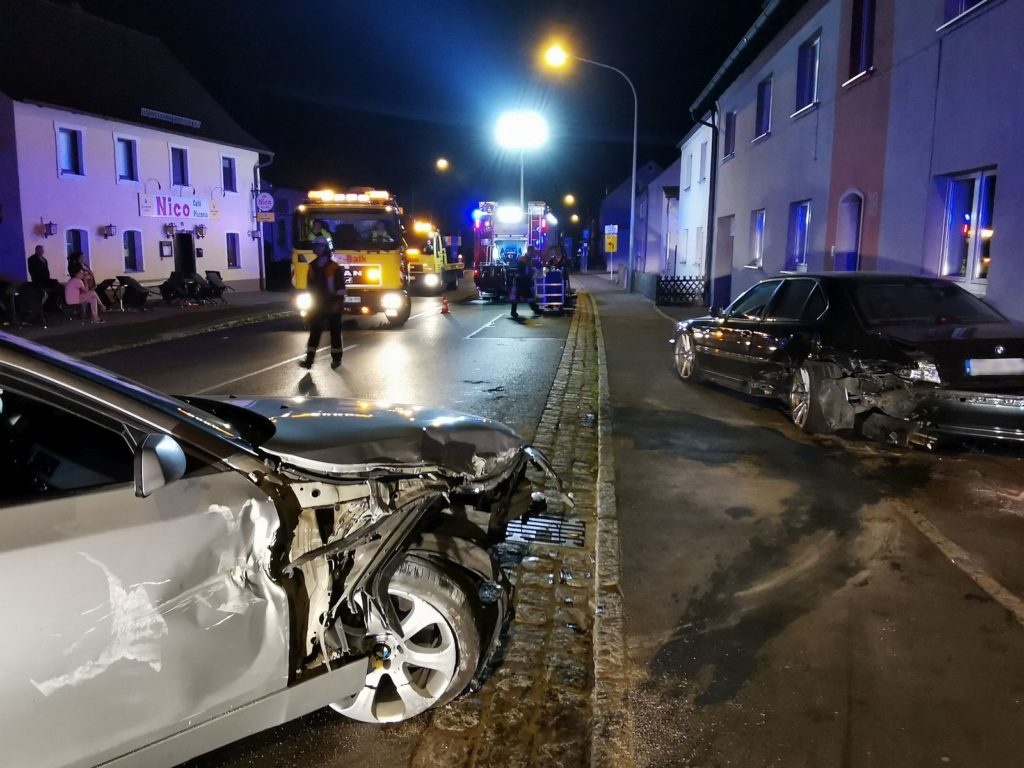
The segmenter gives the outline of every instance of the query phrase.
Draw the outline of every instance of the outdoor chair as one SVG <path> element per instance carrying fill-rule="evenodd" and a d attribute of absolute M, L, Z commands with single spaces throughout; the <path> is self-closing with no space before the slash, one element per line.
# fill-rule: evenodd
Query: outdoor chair
<path fill-rule="evenodd" d="M 148 288 L 139 283 L 135 278 L 125 275 L 120 275 L 116 277 L 122 288 L 123 292 L 121 298 L 121 302 L 126 309 L 135 309 L 143 311 L 148 310 L 147 303 L 151 295 L 161 295 L 158 291 Z"/>
<path fill-rule="evenodd" d="M 173 271 L 164 283 L 161 284 L 158 289 L 163 301 L 169 304 L 174 304 L 182 306 L 190 302 L 189 287 L 187 282 L 181 273 Z"/>
<path fill-rule="evenodd" d="M 227 300 L 224 296 L 225 291 L 235 290 L 233 287 L 225 283 L 219 271 L 213 270 L 206 270 L 206 279 L 210 286 L 212 298 L 219 300 L 227 304 Z"/>
<path fill-rule="evenodd" d="M 44 305 L 48 293 L 38 286 L 30 282 L 26 282 L 19 285 L 13 295 L 13 317 L 16 324 L 25 324 L 38 322 L 42 327 L 47 328 L 47 320 Z"/>
<path fill-rule="evenodd" d="M 193 273 L 190 280 L 190 297 L 194 300 L 200 303 L 212 303 L 214 299 L 213 291 L 211 286 L 207 280 L 197 273 Z"/>

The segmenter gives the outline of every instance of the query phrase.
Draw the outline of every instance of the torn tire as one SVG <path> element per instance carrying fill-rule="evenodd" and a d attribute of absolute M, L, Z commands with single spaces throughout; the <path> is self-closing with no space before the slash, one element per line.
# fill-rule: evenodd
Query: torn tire
<path fill-rule="evenodd" d="M 807 434 L 826 434 L 832 432 L 823 407 L 824 389 L 824 369 L 822 364 L 811 361 L 806 361 L 794 371 L 790 389 L 789 403 L 791 420 L 798 427 Z"/>

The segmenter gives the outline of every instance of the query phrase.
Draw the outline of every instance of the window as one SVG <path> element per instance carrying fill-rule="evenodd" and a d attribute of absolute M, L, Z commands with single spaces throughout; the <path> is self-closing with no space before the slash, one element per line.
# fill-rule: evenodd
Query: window
<path fill-rule="evenodd" d="M 123 266 L 126 272 L 138 272 L 143 271 L 141 232 L 133 230 L 127 230 L 123 232 Z"/>
<path fill-rule="evenodd" d="M 222 184 L 224 192 L 237 193 L 236 159 L 231 156 L 221 155 L 222 177 Z"/>
<path fill-rule="evenodd" d="M 783 282 L 776 294 L 768 316 L 773 320 L 792 321 L 805 319 L 805 308 L 812 293 L 819 283 L 810 279 L 790 279 Z"/>
<path fill-rule="evenodd" d="M 704 227 L 697 227 L 695 231 L 694 263 L 699 264 L 701 263 L 704 257 L 705 246 L 704 241 Z"/>
<path fill-rule="evenodd" d="M 875 11 L 875 0 L 853 0 L 852 11 L 851 43 L 849 74 L 851 78 L 868 71 L 873 66 L 873 54 Z"/>
<path fill-rule="evenodd" d="M 944 17 L 945 21 L 949 21 L 965 13 L 986 0 L 944 0 Z"/>
<path fill-rule="evenodd" d="M 134 478 L 134 452 L 124 436 L 93 421 L 77 409 L 57 407 L 48 392 L 45 397 L 29 397 L 11 388 L 4 381 L 0 396 L 4 417 L 0 424 L 0 460 L 5 468 L 20 468 L 21 471 L 5 470 L 5 482 L 0 485 L 0 503 L 6 505 L 36 497 L 52 497 L 132 483 Z"/>
<path fill-rule="evenodd" d="M 700 172 L 699 180 L 704 182 L 707 178 L 708 154 L 708 142 L 706 141 L 701 143 L 700 152 L 700 163 L 699 174 Z"/>
<path fill-rule="evenodd" d="M 684 183 L 684 189 L 690 189 L 692 181 L 693 169 L 693 154 L 692 152 L 687 155 Z"/>
<path fill-rule="evenodd" d="M 755 128 L 755 138 L 759 138 L 766 135 L 770 132 L 771 122 L 772 82 L 772 78 L 770 75 L 758 84 L 757 93 L 757 106 Z"/>
<path fill-rule="evenodd" d="M 797 111 L 805 108 L 817 102 L 817 87 L 820 37 L 820 33 L 800 46 L 798 56 L 797 86 L 795 107 Z"/>
<path fill-rule="evenodd" d="M 58 126 L 56 135 L 57 141 L 58 168 L 60 176 L 81 176 L 85 175 L 83 156 L 83 132 L 78 129 Z"/>
<path fill-rule="evenodd" d="M 993 170 L 953 177 L 948 180 L 946 203 L 943 275 L 978 282 L 986 281 L 988 277 L 991 255 L 996 174 Z"/>
<path fill-rule="evenodd" d="M 170 147 L 171 174 L 171 186 L 189 186 L 188 152 L 185 148 L 177 147 Z"/>
<path fill-rule="evenodd" d="M 764 245 L 765 209 L 752 210 L 751 219 L 750 246 L 751 257 L 749 262 L 749 266 L 762 269 L 763 263 Z"/>
<path fill-rule="evenodd" d="M 681 235 L 680 264 L 686 264 L 688 259 L 688 255 L 689 233 L 688 229 L 683 229 Z"/>
<path fill-rule="evenodd" d="M 726 112 L 724 124 L 724 157 L 730 157 L 735 154 L 736 132 L 736 111 Z"/>
<path fill-rule="evenodd" d="M 227 268 L 240 268 L 239 237 L 238 233 L 226 233 L 227 260 Z"/>
<path fill-rule="evenodd" d="M 89 261 L 88 236 L 87 230 L 81 229 L 68 229 L 65 236 L 66 250 L 66 257 L 76 253 L 84 254 L 87 265 Z"/>
<path fill-rule="evenodd" d="M 790 204 L 789 230 L 787 243 L 786 270 L 793 271 L 807 271 L 807 243 L 810 219 L 810 200 L 798 201 Z"/>
<path fill-rule="evenodd" d="M 781 281 L 774 280 L 757 284 L 739 297 L 727 310 L 728 316 L 754 320 L 761 319 L 767 306 Z"/>
<path fill-rule="evenodd" d="M 117 178 L 118 182 L 135 182 L 139 180 L 137 147 L 137 140 L 125 137 L 115 137 L 115 159 Z"/>

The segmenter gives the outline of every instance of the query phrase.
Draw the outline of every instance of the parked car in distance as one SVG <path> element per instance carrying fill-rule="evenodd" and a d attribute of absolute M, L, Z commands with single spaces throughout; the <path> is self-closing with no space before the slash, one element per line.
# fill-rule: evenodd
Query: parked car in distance
<path fill-rule="evenodd" d="M 682 380 L 692 382 L 705 379 L 755 395 L 784 400 L 794 423 L 808 433 L 827 433 L 855 429 L 870 437 L 893 443 L 931 446 L 941 438 L 976 438 L 1024 442 L 1024 329 L 955 283 L 943 279 L 875 273 L 840 273 L 783 276 L 758 282 L 723 311 L 678 324 L 673 339 L 675 369 Z"/>
<path fill-rule="evenodd" d="M 21 766 L 168 766 L 327 705 L 354 719 L 374 723 L 402 721 L 455 698 L 483 673 L 510 618 L 510 584 L 490 550 L 531 495 L 517 492 L 529 463 L 550 474 L 548 461 L 508 428 L 486 419 L 438 409 L 318 398 L 173 398 L 40 346 L 0 333 L 0 575 L 9 630 L 0 667 L 0 730 L 5 764 Z"/>

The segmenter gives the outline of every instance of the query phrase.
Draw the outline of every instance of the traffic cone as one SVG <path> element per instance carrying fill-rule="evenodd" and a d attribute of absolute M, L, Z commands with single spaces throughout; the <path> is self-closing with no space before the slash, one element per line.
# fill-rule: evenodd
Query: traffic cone
<path fill-rule="evenodd" d="M 441 310 L 441 314 L 450 314 L 449 303 L 446 294 L 442 296 Z"/>

